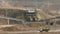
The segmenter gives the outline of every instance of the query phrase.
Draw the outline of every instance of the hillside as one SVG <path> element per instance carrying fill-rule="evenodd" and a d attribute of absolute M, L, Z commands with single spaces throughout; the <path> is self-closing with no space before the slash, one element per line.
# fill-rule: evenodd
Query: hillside
<path fill-rule="evenodd" d="M 14 6 L 15 7 L 30 7 L 35 8 L 33 7 L 43 8 L 47 8 L 51 10 L 59 10 L 60 8 L 60 0 L 0 0 L 0 6 L 3 7 L 3 6 L 8 7 Z M 49 8 L 48 6 L 49 4 Z M 48 3 L 48 1 L 49 1 L 49 2 Z"/>

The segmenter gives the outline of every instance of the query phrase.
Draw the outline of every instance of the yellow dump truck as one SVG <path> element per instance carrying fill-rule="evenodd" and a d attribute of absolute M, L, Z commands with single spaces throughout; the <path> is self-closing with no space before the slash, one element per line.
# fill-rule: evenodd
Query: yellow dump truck
<path fill-rule="evenodd" d="M 40 26 L 39 29 L 40 27 L 39 31 L 41 32 L 45 32 L 43 31 L 47 32 L 51 29 L 50 28 L 49 26 Z"/>

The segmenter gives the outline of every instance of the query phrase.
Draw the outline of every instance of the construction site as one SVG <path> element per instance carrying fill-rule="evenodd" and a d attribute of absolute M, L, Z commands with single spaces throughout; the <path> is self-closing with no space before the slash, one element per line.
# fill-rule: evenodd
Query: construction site
<path fill-rule="evenodd" d="M 22 8 L 18 9 L 13 8 L 15 9 L 10 8 L 12 7 L 8 8 L 4 7 L 6 8 L 0 8 L 0 12 L 1 10 L 0 15 L 0 33 L 6 34 L 4 33 L 9 34 L 20 34 L 18 33 L 23 34 L 41 34 L 39 33 L 43 34 L 47 33 L 45 34 L 49 33 L 48 34 L 52 33 L 56 34 L 56 33 L 53 32 L 57 32 L 57 34 L 58 34 L 60 31 L 60 26 L 59 28 L 60 24 L 59 26 L 60 22 L 59 24 L 60 18 L 59 20 L 60 16 L 53 16 L 49 15 L 44 12 L 42 11 L 44 10 L 37 9 L 39 10 L 35 9 L 32 10 L 28 9 L 30 10 L 24 9 L 20 9 Z M 48 27 L 48 30 L 45 30 L 46 32 L 41 31 L 40 33 L 40 28 L 42 27 L 47 29 Z"/>
<path fill-rule="evenodd" d="M 8 2 L 8 0 L 5 1 L 5 0 L 2 1 L 2 0 L 0 1 L 0 32 L 1 34 L 59 34 L 60 33 L 60 12 L 58 10 L 55 10 L 53 13 L 50 9 L 48 9 L 49 8 L 49 1 L 48 1 L 48 5 L 47 6 L 48 8 L 45 7 L 45 5 L 42 5 L 42 7 L 40 7 L 40 5 L 36 5 L 34 4 L 34 7 L 32 6 L 31 8 L 30 5 L 29 5 L 30 3 L 29 4 L 27 4 L 28 6 L 25 6 L 25 4 L 24 3 L 22 3 L 22 6 L 24 4 L 24 7 L 21 7 L 21 4 L 20 7 L 20 8 L 18 3 L 17 4 L 15 3 L 16 5 L 13 5 L 13 3 L 11 2 L 13 6 L 10 5 Z M 36 4 L 39 4 L 36 2 Z M 22 0 L 21 0 L 22 1 Z M 23 0 L 24 1 L 24 0 Z M 16 2 L 17 2 L 17 1 Z M 32 4 L 32 3 L 31 3 Z M 17 6 L 18 5 L 18 6 Z M 17 7 L 16 7 L 17 6 Z M 57 12 L 58 11 L 58 12 Z"/>

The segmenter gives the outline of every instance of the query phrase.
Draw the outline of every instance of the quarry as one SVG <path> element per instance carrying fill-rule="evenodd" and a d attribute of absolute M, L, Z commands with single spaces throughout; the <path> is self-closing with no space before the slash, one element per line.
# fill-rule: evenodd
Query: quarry
<path fill-rule="evenodd" d="M 38 1 L 34 0 L 33 1 L 32 0 L 26 0 L 26 1 L 25 0 L 17 0 L 17 1 L 16 0 L 13 0 L 13 1 L 12 0 L 0 0 L 0 32 L 1 34 L 59 34 L 60 33 L 60 10 L 59 10 L 59 7 L 56 8 L 56 7 L 53 7 L 54 4 L 56 6 L 55 4 L 59 5 L 58 1 L 54 2 L 53 1 L 50 1 L 50 2 L 47 0 L 44 1 L 43 0 L 38 0 Z M 46 2 L 48 2 L 46 3 Z M 40 3 L 42 3 L 40 4 Z M 57 3 L 56 2 L 57 2 Z M 52 7 L 53 7 L 53 8 Z"/>

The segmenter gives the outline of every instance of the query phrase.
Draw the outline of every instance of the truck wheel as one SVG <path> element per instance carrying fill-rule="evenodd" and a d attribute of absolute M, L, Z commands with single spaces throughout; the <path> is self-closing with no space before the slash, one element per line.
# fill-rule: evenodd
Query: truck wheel
<path fill-rule="evenodd" d="M 38 30 L 41 32 L 43 32 L 43 29 Z"/>

